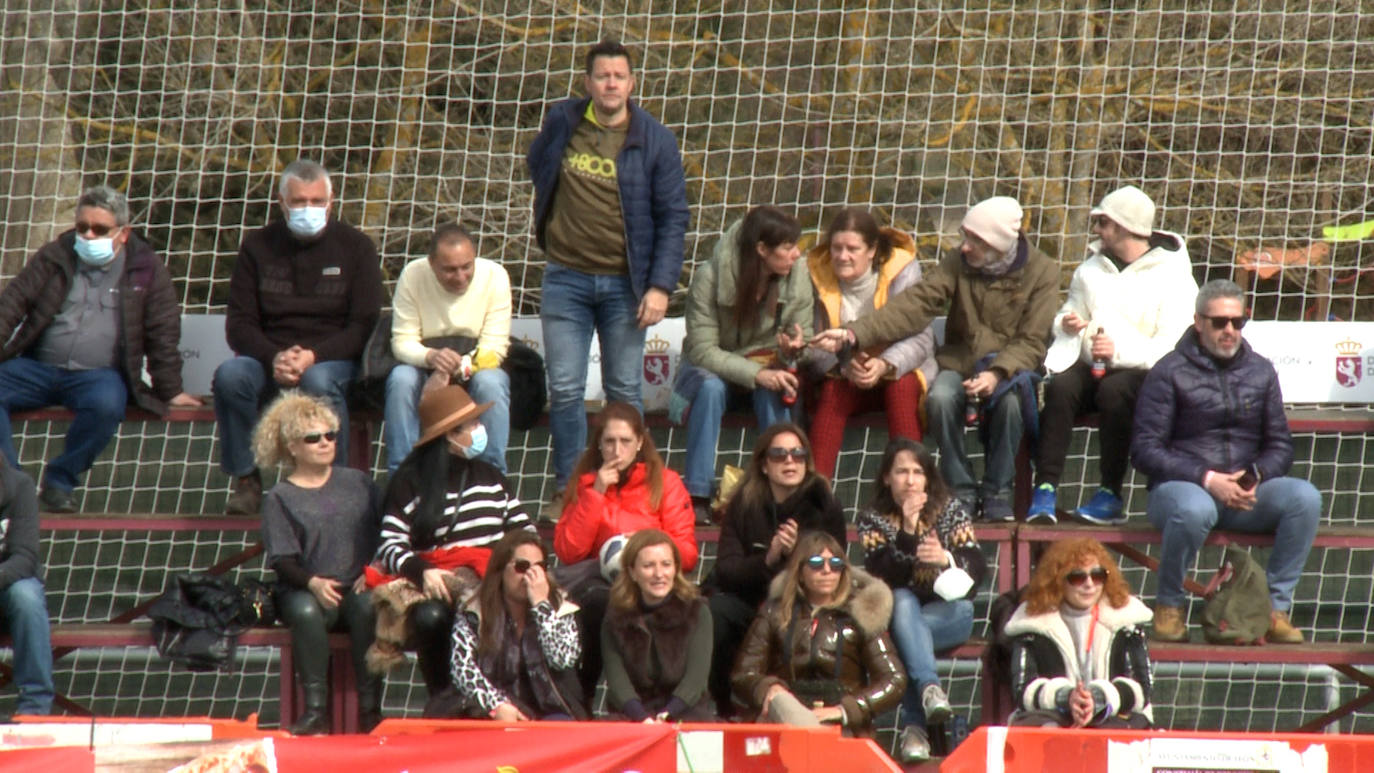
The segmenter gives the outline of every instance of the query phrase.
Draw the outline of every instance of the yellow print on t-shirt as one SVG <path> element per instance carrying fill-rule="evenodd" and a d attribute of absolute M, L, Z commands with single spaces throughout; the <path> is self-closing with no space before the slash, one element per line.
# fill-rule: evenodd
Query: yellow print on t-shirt
<path fill-rule="evenodd" d="M 565 166 L 572 171 L 587 176 L 606 179 L 614 179 L 616 175 L 616 163 L 614 158 L 603 157 L 588 153 L 568 152 L 565 157 Z"/>

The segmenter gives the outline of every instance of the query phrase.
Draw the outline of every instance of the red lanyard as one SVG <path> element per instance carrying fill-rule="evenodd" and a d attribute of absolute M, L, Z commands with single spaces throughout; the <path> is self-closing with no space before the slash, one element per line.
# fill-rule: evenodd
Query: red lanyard
<path fill-rule="evenodd" d="M 1095 632 L 1099 617 L 1100 606 L 1095 604 L 1092 611 L 1089 630 L 1086 638 L 1085 649 L 1080 661 L 1080 679 L 1087 680 L 1091 658 L 1092 648 Z"/>

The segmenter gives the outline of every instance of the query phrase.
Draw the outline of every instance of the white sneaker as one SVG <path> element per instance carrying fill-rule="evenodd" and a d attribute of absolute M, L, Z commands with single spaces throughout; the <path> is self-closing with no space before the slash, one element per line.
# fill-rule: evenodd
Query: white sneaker
<path fill-rule="evenodd" d="M 928 724 L 941 724 L 952 716 L 953 711 L 946 694 L 939 685 L 933 684 L 926 687 L 922 694 L 922 705 Z"/>
<path fill-rule="evenodd" d="M 910 725 L 903 730 L 900 736 L 898 748 L 899 761 L 904 764 L 909 764 L 928 761 L 931 756 L 930 744 L 925 732 L 918 726 Z"/>

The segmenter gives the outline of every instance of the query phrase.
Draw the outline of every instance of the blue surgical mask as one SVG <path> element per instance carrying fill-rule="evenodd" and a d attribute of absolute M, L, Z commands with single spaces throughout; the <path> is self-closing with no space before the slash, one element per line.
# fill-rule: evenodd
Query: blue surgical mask
<path fill-rule="evenodd" d="M 325 227 L 327 223 L 327 207 L 301 207 L 288 210 L 287 224 L 290 231 L 294 234 L 301 237 L 310 237 L 319 234 Z"/>
<path fill-rule="evenodd" d="M 483 425 L 479 424 L 470 431 L 471 443 L 468 447 L 460 447 L 459 450 L 463 457 L 467 459 L 474 459 L 479 456 L 486 450 L 488 439 L 486 430 Z"/>
<path fill-rule="evenodd" d="M 92 239 L 88 239 L 78 234 L 75 240 L 74 249 L 83 263 L 95 267 L 105 266 L 113 260 L 115 253 L 112 238 L 108 237 Z"/>

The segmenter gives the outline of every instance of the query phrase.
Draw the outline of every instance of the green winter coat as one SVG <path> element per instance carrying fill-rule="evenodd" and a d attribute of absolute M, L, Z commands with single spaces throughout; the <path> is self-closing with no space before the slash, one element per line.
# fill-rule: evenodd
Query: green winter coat
<path fill-rule="evenodd" d="M 710 371 L 730 383 L 748 389 L 754 388 L 756 375 L 765 364 L 745 356 L 759 349 L 777 349 L 777 331 L 790 329 L 795 322 L 808 340 L 813 335 L 813 292 L 804 256 L 795 263 L 788 275 L 778 280 L 778 302 L 782 304 L 781 327 L 775 329 L 776 306 L 762 309 L 755 327 L 746 330 L 736 327 L 733 316 L 740 263 L 735 244 L 739 221 L 722 235 L 710 260 L 696 268 L 691 280 L 686 313 L 686 335 L 684 343 L 684 355 L 689 363 Z"/>

